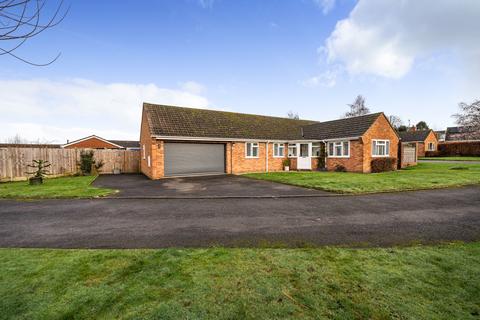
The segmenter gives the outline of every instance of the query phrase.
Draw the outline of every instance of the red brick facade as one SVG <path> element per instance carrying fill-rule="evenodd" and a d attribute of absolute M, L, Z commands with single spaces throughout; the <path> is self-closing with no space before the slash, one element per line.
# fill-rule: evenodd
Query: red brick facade
<path fill-rule="evenodd" d="M 399 139 L 395 132 L 384 115 L 380 115 L 367 132 L 362 137 L 354 139 L 350 141 L 350 157 L 346 158 L 326 158 L 326 168 L 334 171 L 337 165 L 341 165 L 345 167 L 347 171 L 356 172 L 371 172 L 370 163 L 372 159 L 372 140 L 377 139 L 390 141 L 390 157 L 397 157 Z M 231 174 L 238 174 L 254 172 L 271 172 L 284 170 L 283 165 L 283 160 L 287 158 L 289 144 L 285 143 L 284 152 L 284 157 L 273 157 L 273 142 L 258 142 L 258 157 L 254 158 L 246 158 L 246 141 L 225 141 L 225 163 L 226 173 Z M 145 115 L 143 115 L 141 130 L 140 144 L 141 150 L 141 171 L 146 175 L 152 179 L 159 179 L 164 177 L 164 141 L 152 138 L 149 129 Z M 291 158 L 290 170 L 297 170 L 297 158 Z M 312 170 L 317 170 L 319 159 L 312 157 Z M 147 164 L 150 156 L 150 166 Z M 187 141 L 191 143 L 195 141 Z"/>

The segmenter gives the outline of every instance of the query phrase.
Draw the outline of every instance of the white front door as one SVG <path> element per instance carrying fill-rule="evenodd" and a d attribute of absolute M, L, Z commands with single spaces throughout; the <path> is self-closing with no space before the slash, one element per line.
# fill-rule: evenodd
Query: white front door
<path fill-rule="evenodd" d="M 300 143 L 298 147 L 299 151 L 298 157 L 297 160 L 297 169 L 300 170 L 311 170 L 311 159 L 310 150 L 311 148 L 309 143 Z"/>

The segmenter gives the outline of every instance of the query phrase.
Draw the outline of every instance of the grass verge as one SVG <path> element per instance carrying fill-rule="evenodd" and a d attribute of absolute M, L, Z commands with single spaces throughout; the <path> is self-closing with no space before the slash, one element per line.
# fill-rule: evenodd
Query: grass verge
<path fill-rule="evenodd" d="M 43 185 L 33 186 L 29 185 L 28 181 L 0 183 L 0 198 L 29 199 L 56 198 L 86 198 L 104 196 L 113 193 L 114 190 L 103 188 L 94 187 L 90 184 L 96 179 L 96 176 L 79 176 L 77 177 L 63 177 L 59 178 L 45 179 Z"/>
<path fill-rule="evenodd" d="M 480 312 L 480 243 L 377 249 L 314 248 L 306 249 L 225 249 L 98 250 L 0 249 L 0 319 L 157 319 L 267 319 L 290 318 L 315 319 L 319 318 L 352 319 L 477 319 Z"/>
<path fill-rule="evenodd" d="M 284 172 L 262 173 L 246 174 L 245 176 L 252 178 L 277 182 L 316 189 L 342 193 L 367 193 L 401 191 L 412 190 L 431 189 L 476 184 L 480 183 L 480 164 L 472 164 L 425 163 L 421 163 L 416 166 L 397 171 L 381 173 L 371 174 L 336 172 Z"/>

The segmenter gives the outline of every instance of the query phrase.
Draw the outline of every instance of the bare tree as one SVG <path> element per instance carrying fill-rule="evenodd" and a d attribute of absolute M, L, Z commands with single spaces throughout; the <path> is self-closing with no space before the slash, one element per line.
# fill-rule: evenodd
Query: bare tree
<path fill-rule="evenodd" d="M 398 130 L 399 128 L 403 126 L 403 122 L 401 118 L 397 116 L 393 115 L 392 115 L 388 117 L 391 124 L 394 128 Z"/>
<path fill-rule="evenodd" d="M 28 140 L 22 137 L 18 134 L 15 135 L 15 136 L 7 138 L 6 141 L 6 143 L 13 144 L 28 144 L 29 142 Z"/>
<path fill-rule="evenodd" d="M 287 114 L 288 118 L 291 119 L 299 120 L 300 118 L 298 113 L 296 112 L 294 112 L 290 110 Z"/>
<path fill-rule="evenodd" d="M 46 63 L 35 63 L 21 57 L 14 52 L 27 42 L 26 41 L 36 36 L 46 30 L 58 25 L 66 16 L 68 9 L 63 10 L 63 0 L 56 4 L 52 15 L 48 18 L 44 19 L 44 12 L 51 10 L 48 6 L 49 0 L 0 0 L 0 55 L 8 55 L 13 57 L 28 64 L 36 66 L 45 66 L 50 64 L 57 60 L 61 53 Z"/>
<path fill-rule="evenodd" d="M 355 100 L 353 104 L 348 104 L 349 108 L 350 106 L 350 111 L 346 112 L 344 115 L 345 118 L 354 117 L 369 114 L 370 112 L 369 108 L 365 106 L 365 99 L 362 95 L 358 95 Z"/>
<path fill-rule="evenodd" d="M 480 100 L 476 100 L 470 104 L 462 102 L 459 105 L 460 113 L 455 114 L 452 116 L 456 119 L 456 123 L 460 126 L 462 126 L 465 128 L 463 130 L 468 138 L 475 138 L 480 137 Z"/>

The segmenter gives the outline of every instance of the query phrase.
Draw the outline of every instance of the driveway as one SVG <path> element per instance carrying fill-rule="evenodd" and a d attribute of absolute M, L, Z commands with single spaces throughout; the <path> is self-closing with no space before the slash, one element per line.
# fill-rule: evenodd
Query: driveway
<path fill-rule="evenodd" d="M 102 248 L 158 248 L 175 246 L 200 247 L 216 245 L 235 246 L 288 246 L 311 245 L 388 246 L 415 243 L 432 243 L 457 240 L 468 241 L 480 241 L 480 187 L 466 187 L 466 188 L 342 197 L 324 197 L 237 199 L 113 199 L 21 201 L 0 200 L 0 247 Z"/>
<path fill-rule="evenodd" d="M 224 175 L 179 178 L 172 178 L 157 180 L 151 180 L 143 175 L 131 174 L 123 175 L 100 175 L 93 184 L 96 186 L 121 190 L 113 197 L 132 198 L 191 198 L 214 197 L 264 197 L 287 196 L 328 195 L 331 193 L 322 191 L 293 186 L 277 183 L 246 178 L 240 176 Z"/>

